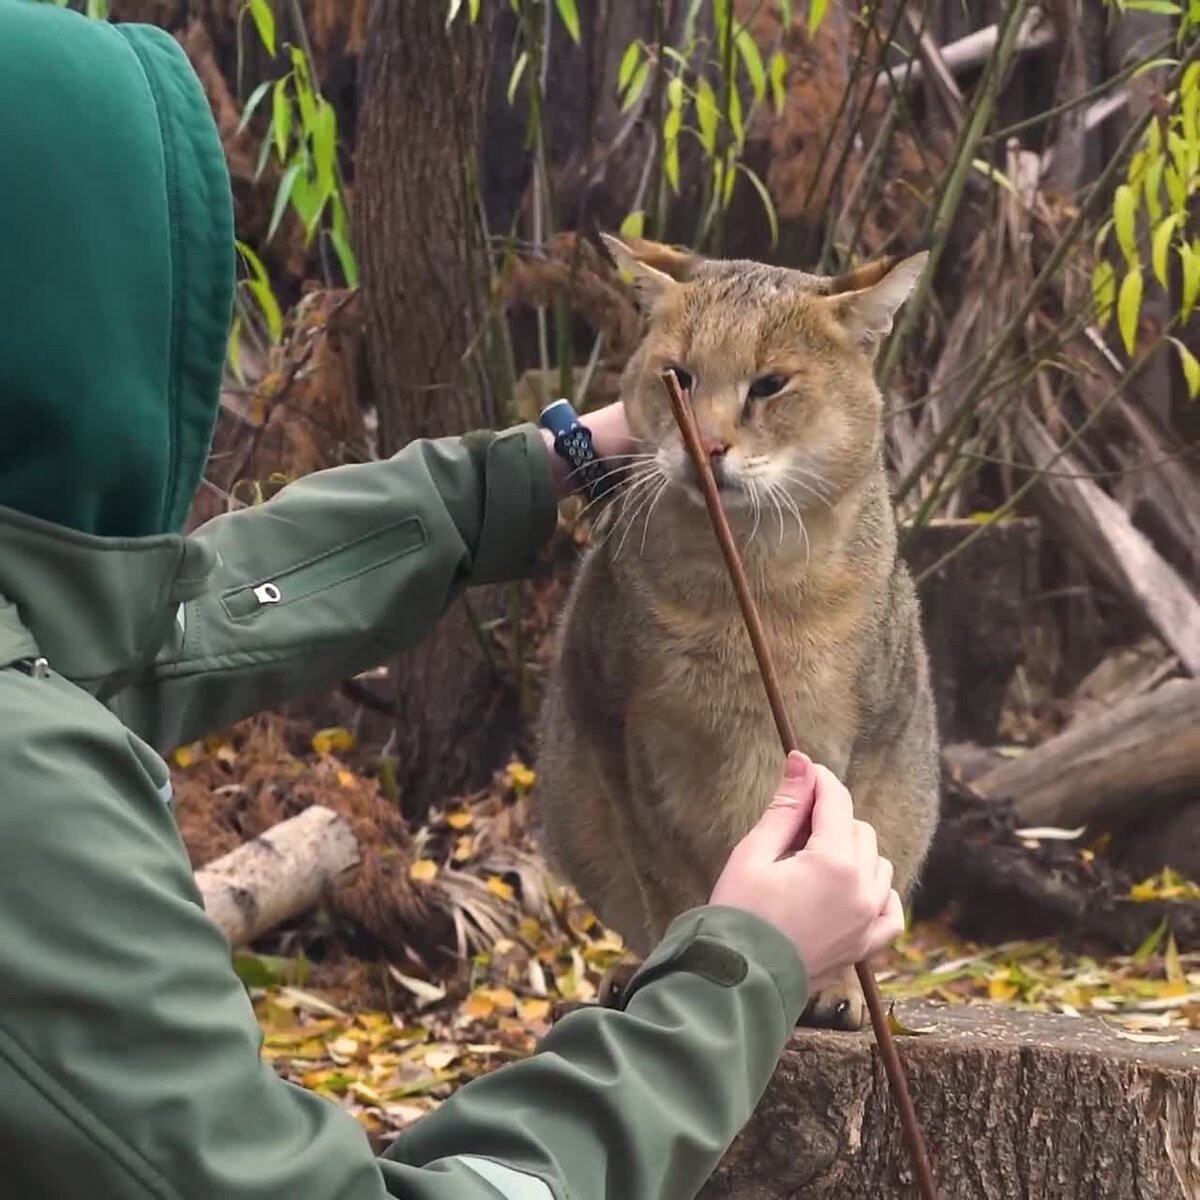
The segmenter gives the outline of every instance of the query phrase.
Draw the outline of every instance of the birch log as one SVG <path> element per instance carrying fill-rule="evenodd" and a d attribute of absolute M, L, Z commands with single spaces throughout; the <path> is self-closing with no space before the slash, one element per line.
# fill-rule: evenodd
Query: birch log
<path fill-rule="evenodd" d="M 207 914 L 234 946 L 246 944 L 272 928 L 314 906 L 326 892 L 344 880 L 359 863 L 359 845 L 347 820 L 325 807 L 316 804 L 195 872 Z"/>

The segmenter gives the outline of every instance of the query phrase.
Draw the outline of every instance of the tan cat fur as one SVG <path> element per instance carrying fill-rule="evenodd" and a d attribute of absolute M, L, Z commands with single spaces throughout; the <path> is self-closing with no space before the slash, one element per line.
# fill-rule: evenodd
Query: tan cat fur
<path fill-rule="evenodd" d="M 550 858 L 636 954 L 645 956 L 676 914 L 705 901 L 732 845 L 749 829 L 770 800 L 783 759 L 747 634 L 661 382 L 662 371 L 679 366 L 693 377 L 692 399 L 701 433 L 717 446 L 725 505 L 745 560 L 801 747 L 847 782 L 858 815 L 874 824 L 903 896 L 910 892 L 935 827 L 938 793 L 935 719 L 914 586 L 896 551 L 897 539 L 882 458 L 882 401 L 871 372 L 875 350 L 924 264 L 925 255 L 873 264 L 837 281 L 749 262 L 705 260 L 656 244 L 605 239 L 619 264 L 632 275 L 648 316 L 646 335 L 623 376 L 622 394 L 631 429 L 645 453 L 599 523 L 568 599 L 542 721 L 537 800 Z M 823 984 L 805 1019 L 857 1029 L 864 1019 L 862 995 L 851 971 Z M 760 390 L 785 379 L 787 384 L 763 399 L 746 391 L 758 379 Z"/>

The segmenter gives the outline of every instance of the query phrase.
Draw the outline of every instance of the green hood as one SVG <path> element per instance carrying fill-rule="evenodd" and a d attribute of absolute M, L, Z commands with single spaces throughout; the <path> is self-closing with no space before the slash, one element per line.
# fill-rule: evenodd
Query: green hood
<path fill-rule="evenodd" d="M 0 298 L 0 504 L 79 531 L 110 536 L 139 536 L 181 529 L 203 468 L 215 417 L 234 286 L 233 221 L 226 163 L 204 93 L 180 46 L 164 30 L 134 25 L 112 26 L 36 0 L 0 0 L 0 234 L 4 279 Z"/>

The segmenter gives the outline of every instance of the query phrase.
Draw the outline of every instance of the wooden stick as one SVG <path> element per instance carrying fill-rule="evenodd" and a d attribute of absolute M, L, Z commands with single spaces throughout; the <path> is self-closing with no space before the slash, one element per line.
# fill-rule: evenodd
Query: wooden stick
<path fill-rule="evenodd" d="M 799 750 L 767 643 L 765 633 L 734 538 L 722 506 L 709 459 L 702 446 L 692 409 L 673 372 L 667 371 L 662 377 L 686 448 L 696 468 L 713 525 L 738 599 L 784 752 Z M 887 1020 L 877 983 L 867 963 L 857 963 L 856 972 L 866 1000 L 876 1038 L 896 1105 L 922 1200 L 938 1200 L 923 1136 L 908 1089 L 906 1077 Z"/>

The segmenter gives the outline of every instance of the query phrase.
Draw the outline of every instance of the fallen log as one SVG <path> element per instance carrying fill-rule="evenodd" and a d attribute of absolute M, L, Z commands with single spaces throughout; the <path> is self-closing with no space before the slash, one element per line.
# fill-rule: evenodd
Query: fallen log
<path fill-rule="evenodd" d="M 234 946 L 242 945 L 315 905 L 330 888 L 343 881 L 359 862 L 359 843 L 345 818 L 320 805 L 315 804 L 197 871 L 195 877 L 208 915 Z"/>
<path fill-rule="evenodd" d="M 914 1102 L 923 1125 L 941 1200 L 985 1200 L 1021 1196 L 1050 1200 L 1194 1200 L 1200 1193 L 1200 1034 L 1184 1032 L 1171 1042 L 1142 1043 L 1093 1019 L 1029 1013 L 999 1006 L 957 1007 L 911 1004 L 898 1013 L 906 1027 L 932 1031 L 899 1039 Z M 898 1119 L 871 1035 L 802 1030 L 795 1033 L 755 1114 L 701 1195 L 709 1200 L 868 1200 L 897 1200 L 913 1195 Z"/>
<path fill-rule="evenodd" d="M 1165 920 L 1182 952 L 1200 949 L 1200 902 L 1185 900 L 1133 900 L 1130 890 L 1138 880 L 1118 861 L 1103 853 L 1082 854 L 1086 841 L 1036 837 L 1007 798 L 988 799 L 944 772 L 940 821 L 913 902 L 916 917 L 944 914 L 961 937 L 982 941 L 1053 937 L 1065 947 L 1085 952 L 1132 954 Z"/>
<path fill-rule="evenodd" d="M 1200 602 L 1177 572 L 1160 555 L 1147 538 L 1136 528 L 1122 507 L 1083 473 L 1077 459 L 1069 454 L 1059 454 L 1056 444 L 1040 423 L 1031 418 L 1019 422 L 1017 436 L 1032 465 L 1045 472 L 1030 497 L 1041 515 L 1092 569 L 1141 610 L 1152 627 L 1193 675 L 1200 674 Z"/>
<path fill-rule="evenodd" d="M 1120 703 L 1107 712 L 1084 719 L 1016 759 L 1008 759 L 975 779 L 972 787 L 987 798 L 1005 797 L 1012 800 L 1020 817 L 1029 825 L 1090 826 L 1103 829 L 1130 819 L 1129 805 L 1136 801 L 1139 820 L 1153 804 L 1200 794 L 1200 680 L 1169 680 L 1150 693 Z"/>

